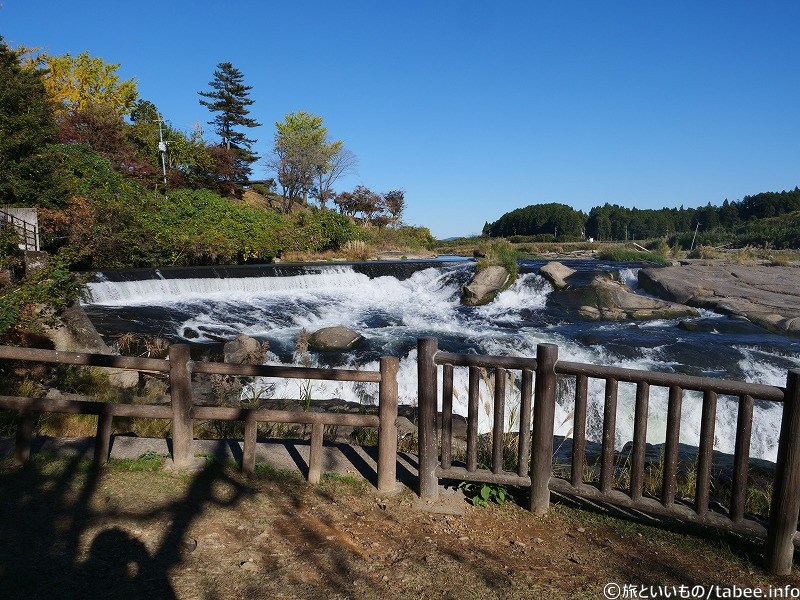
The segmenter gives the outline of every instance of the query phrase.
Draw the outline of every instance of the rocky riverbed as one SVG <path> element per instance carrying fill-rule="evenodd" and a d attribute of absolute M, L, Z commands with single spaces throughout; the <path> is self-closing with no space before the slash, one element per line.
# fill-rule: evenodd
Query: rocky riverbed
<path fill-rule="evenodd" d="M 707 308 L 733 317 L 744 318 L 771 331 L 794 335 L 800 334 L 800 267 L 782 266 L 721 264 L 687 264 L 679 266 L 639 270 L 638 278 L 640 287 L 649 293 L 669 301 L 699 308 Z"/>

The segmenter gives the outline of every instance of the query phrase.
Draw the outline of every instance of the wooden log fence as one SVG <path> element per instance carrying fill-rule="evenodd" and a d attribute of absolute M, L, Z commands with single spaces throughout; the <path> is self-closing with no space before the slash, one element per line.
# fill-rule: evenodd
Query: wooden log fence
<path fill-rule="evenodd" d="M 437 499 L 440 478 L 521 486 L 530 489 L 530 510 L 538 514 L 547 512 L 552 491 L 764 538 L 766 567 L 775 574 L 790 573 L 796 544 L 800 545 L 797 528 L 800 511 L 800 368 L 788 372 L 786 388 L 726 380 L 559 361 L 557 345 L 539 344 L 535 358 L 488 356 L 440 352 L 436 338 L 422 338 L 418 343 L 419 496 L 428 501 Z M 167 360 L 65 352 L 0 346 L 0 359 L 116 368 L 169 374 L 171 402 L 169 406 L 0 396 L 0 408 L 20 412 L 13 459 L 20 464 L 29 459 L 36 415 L 41 412 L 98 415 L 94 462 L 98 466 L 108 458 L 114 416 L 172 419 L 173 460 L 177 469 L 187 466 L 192 460 L 193 425 L 195 418 L 241 421 L 245 424 L 242 467 L 244 473 L 254 473 L 257 426 L 261 421 L 312 425 L 308 479 L 312 483 L 320 481 L 324 427 L 330 425 L 378 427 L 379 435 L 377 488 L 389 492 L 396 484 L 398 358 L 381 357 L 379 371 L 192 362 L 186 345 L 172 345 Z M 191 387 L 191 373 L 369 382 L 379 383 L 379 415 L 361 415 L 193 405 Z M 766 526 L 746 513 L 750 440 L 755 401 L 782 402 L 783 412 L 771 505 Z M 715 423 L 718 395 L 736 397 L 738 404 L 731 500 L 726 513 L 709 504 Z M 681 412 L 685 391 L 702 392 L 703 399 L 694 502 L 676 497 Z M 645 456 L 651 387 L 668 389 L 667 425 L 661 493 L 659 499 L 645 494 Z M 573 447 L 570 478 L 553 477 L 553 437 L 558 378 L 574 378 Z M 624 491 L 615 486 L 615 441 L 619 382 L 636 385 L 630 483 Z M 605 382 L 599 483 L 584 483 L 588 391 L 591 378 Z M 520 371 L 520 419 L 517 464 L 513 471 L 504 469 L 504 415 L 508 371 Z M 468 401 L 466 457 L 463 467 L 452 464 L 454 368 L 468 368 Z M 491 463 L 484 468 L 478 461 L 478 416 L 482 369 L 494 371 Z M 442 369 L 442 436 L 438 439 L 437 417 L 440 365 Z"/>
<path fill-rule="evenodd" d="M 550 491 L 607 503 L 645 513 L 706 525 L 765 539 L 766 569 L 778 575 L 791 571 L 795 545 L 800 545 L 798 519 L 800 512 L 800 370 L 789 370 L 786 388 L 736 381 L 562 361 L 558 361 L 558 347 L 540 343 L 535 358 L 491 356 L 440 352 L 436 338 L 424 338 L 418 342 L 420 471 L 418 492 L 423 500 L 436 500 L 439 479 L 511 485 L 530 488 L 530 510 L 541 515 L 549 509 Z M 746 512 L 750 442 L 755 401 L 783 403 L 783 414 L 771 505 L 767 524 Z M 730 505 L 724 511 L 710 504 L 715 420 L 719 395 L 736 398 L 738 406 Z M 682 407 L 686 391 L 703 393 L 697 465 L 697 480 L 693 499 L 677 498 L 678 456 Z M 667 388 L 666 432 L 660 497 L 654 497 L 645 493 L 647 428 L 652 387 Z M 553 434 L 558 378 L 574 378 L 573 444 L 570 478 L 553 477 Z M 521 370 L 520 399 L 519 454 L 515 471 L 503 469 L 503 447 L 496 442 L 503 437 L 506 370 Z M 615 466 L 619 383 L 636 385 L 629 483 L 621 490 Z M 599 482 L 584 482 L 588 393 L 591 378 L 604 382 Z M 462 366 L 469 370 L 468 388 L 466 457 L 462 467 L 452 462 L 452 405 L 454 369 Z M 493 399 L 494 412 L 490 467 L 478 468 L 478 414 L 481 378 L 480 369 L 493 370 L 495 381 Z M 443 366 L 441 441 L 437 445 L 438 366 Z M 535 377 L 531 428 L 531 378 Z"/>
<path fill-rule="evenodd" d="M 378 431 L 377 489 L 381 492 L 394 491 L 396 484 L 397 421 L 398 390 L 397 377 L 399 362 L 396 357 L 381 357 L 379 371 L 367 371 L 347 369 L 326 369 L 265 365 L 239 365 L 209 362 L 194 362 L 190 359 L 188 346 L 177 344 L 169 347 L 168 360 L 68 352 L 0 346 L 0 359 L 127 369 L 131 370 L 166 373 L 169 377 L 170 405 L 126 404 L 52 398 L 36 398 L 0 396 L 0 409 L 19 411 L 19 416 L 14 453 L 14 463 L 21 464 L 29 459 L 36 417 L 41 412 L 98 415 L 93 462 L 98 467 L 108 460 L 114 417 L 133 417 L 167 419 L 172 420 L 172 460 L 177 469 L 187 468 L 192 461 L 194 421 L 199 418 L 245 422 L 242 469 L 246 474 L 254 474 L 258 422 L 294 423 L 311 425 L 308 479 L 309 483 L 319 483 L 322 471 L 324 426 L 377 427 Z M 192 373 L 322 380 L 369 382 L 379 384 L 379 415 L 369 415 L 323 412 L 307 412 L 252 408 L 201 406 L 193 404 L 191 381 Z"/>

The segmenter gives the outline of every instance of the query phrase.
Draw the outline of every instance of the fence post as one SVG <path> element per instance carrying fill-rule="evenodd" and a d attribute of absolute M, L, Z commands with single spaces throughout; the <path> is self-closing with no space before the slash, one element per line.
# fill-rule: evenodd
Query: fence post
<path fill-rule="evenodd" d="M 324 423 L 313 423 L 311 437 L 309 453 L 308 474 L 307 480 L 309 484 L 315 485 L 320 483 L 322 470 L 322 455 L 324 427 Z"/>
<path fill-rule="evenodd" d="M 435 472 L 438 458 L 437 451 L 436 419 L 437 407 L 437 368 L 435 362 L 435 356 L 438 350 L 438 342 L 436 338 L 429 337 L 418 340 L 418 435 L 419 457 L 419 495 L 421 499 L 435 501 L 438 497 L 438 479 Z"/>
<path fill-rule="evenodd" d="M 34 426 L 36 421 L 36 413 L 27 408 L 19 410 L 19 414 L 15 442 L 14 457 L 13 462 L 15 466 L 20 466 L 26 463 L 29 459 L 34 430 Z"/>
<path fill-rule="evenodd" d="M 380 357 L 380 364 L 381 380 L 379 386 L 379 413 L 377 479 L 377 487 L 379 492 L 392 492 L 396 486 L 397 431 L 398 387 L 397 375 L 399 368 L 399 359 L 395 357 Z"/>
<path fill-rule="evenodd" d="M 99 467 L 103 465 L 108 461 L 113 423 L 113 414 L 99 414 L 95 441 L 93 465 Z"/>
<path fill-rule="evenodd" d="M 255 460 L 257 437 L 257 431 L 258 425 L 253 412 L 248 412 L 244 424 L 243 452 L 242 465 L 242 471 L 245 475 L 252 476 L 255 474 Z"/>
<path fill-rule="evenodd" d="M 545 514 L 549 507 L 549 482 L 552 470 L 552 459 L 556 388 L 557 383 L 555 365 L 558 359 L 558 346 L 553 344 L 538 344 L 536 357 L 537 361 L 536 375 L 530 476 L 531 480 L 530 497 L 530 510 L 537 515 Z"/>
<path fill-rule="evenodd" d="M 771 573 L 783 575 L 791 573 L 794 550 L 793 539 L 797 531 L 798 519 L 800 512 L 800 369 L 792 369 L 788 373 L 777 458 L 773 492 L 770 510 L 765 552 L 766 567 Z"/>
<path fill-rule="evenodd" d="M 189 346 L 185 344 L 174 344 L 169 347 L 169 377 L 172 412 L 172 444 L 173 464 L 176 469 L 188 468 L 192 461 L 192 452 L 193 430 L 191 376 L 189 370 L 189 363 L 190 357 Z"/>

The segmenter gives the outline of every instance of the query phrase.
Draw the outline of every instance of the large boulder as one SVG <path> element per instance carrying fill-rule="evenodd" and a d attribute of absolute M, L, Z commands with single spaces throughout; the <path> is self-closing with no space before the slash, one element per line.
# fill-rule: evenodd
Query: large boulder
<path fill-rule="evenodd" d="M 113 355 L 113 351 L 103 340 L 83 310 L 79 303 L 77 301 L 64 310 L 56 326 L 46 330 L 45 335 L 50 339 L 56 351 Z M 135 371 L 113 368 L 104 369 L 108 375 L 111 385 L 121 388 L 132 388 L 138 386 L 139 380 L 139 373 Z"/>
<path fill-rule="evenodd" d="M 308 340 L 308 347 L 313 350 L 322 351 L 347 351 L 351 349 L 364 339 L 360 334 L 346 327 L 339 326 L 323 328 L 313 333 Z"/>
<path fill-rule="evenodd" d="M 223 349 L 225 363 L 236 364 L 262 364 L 264 360 L 264 353 L 260 343 L 253 338 L 239 332 L 234 339 L 225 343 Z"/>
<path fill-rule="evenodd" d="M 568 267 L 557 261 L 551 261 L 540 268 L 540 275 L 552 283 L 552 285 L 558 290 L 566 289 L 569 285 L 565 280 L 577 271 Z"/>
<path fill-rule="evenodd" d="M 643 269 L 639 271 L 639 285 L 650 293 L 660 297 L 698 307 L 707 308 L 735 317 L 743 317 L 756 324 L 769 330 L 792 335 L 800 335 L 800 268 L 787 266 L 741 265 L 705 265 L 693 263 L 685 265 L 660 269 Z"/>
<path fill-rule="evenodd" d="M 639 320 L 663 318 L 674 318 L 699 315 L 697 310 L 683 305 L 633 293 L 627 286 L 604 275 L 600 275 L 593 278 L 589 284 L 581 288 L 567 290 L 560 293 L 559 301 L 570 309 L 575 310 L 579 316 L 589 320 L 601 320 L 614 321 L 632 319 Z"/>
<path fill-rule="evenodd" d="M 504 267 L 497 265 L 489 265 L 477 272 L 473 277 L 472 281 L 462 289 L 462 299 L 465 304 L 473 306 L 486 304 L 492 301 L 498 293 L 503 290 L 510 278 L 510 274 Z"/>

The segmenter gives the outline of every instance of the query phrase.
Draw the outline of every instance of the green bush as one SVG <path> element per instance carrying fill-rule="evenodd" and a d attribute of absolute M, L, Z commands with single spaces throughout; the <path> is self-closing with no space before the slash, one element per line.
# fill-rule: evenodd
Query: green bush
<path fill-rule="evenodd" d="M 53 256 L 46 267 L 29 275 L 6 290 L 0 298 L 0 339 L 5 343 L 15 343 L 14 334 L 23 330 L 40 331 L 44 325 L 53 325 L 53 317 L 65 308 L 78 296 L 83 281 L 70 271 L 71 261 L 64 256 Z"/>
<path fill-rule="evenodd" d="M 476 272 L 490 265 L 499 265 L 504 267 L 508 271 L 510 275 L 507 287 L 511 285 L 517 279 L 519 272 L 519 268 L 518 261 L 520 257 L 520 253 L 514 248 L 510 242 L 504 239 L 494 239 L 485 241 L 479 244 L 475 251 L 475 255 L 480 257 L 476 266 Z"/>
<path fill-rule="evenodd" d="M 289 220 L 289 226 L 283 233 L 281 246 L 283 251 L 299 251 L 322 252 L 329 250 L 335 250 L 343 246 L 346 242 L 356 240 L 368 241 L 368 234 L 347 217 L 336 212 L 327 210 L 311 209 L 307 211 L 299 211 L 292 214 Z"/>
<path fill-rule="evenodd" d="M 402 249 L 429 250 L 433 248 L 436 242 L 427 227 L 409 226 L 402 226 L 398 228 L 371 228 L 366 230 L 369 237 L 370 244 L 381 249 Z"/>
<path fill-rule="evenodd" d="M 81 145 L 56 145 L 49 150 L 59 158 L 61 182 L 65 191 L 49 208 L 42 211 L 45 249 L 52 252 L 66 246 L 84 249 L 85 261 L 79 266 L 84 269 L 147 267 L 169 265 L 184 266 L 223 263 L 267 262 L 287 251 L 321 252 L 337 249 L 348 241 L 369 238 L 364 230 L 344 216 L 332 211 L 306 210 L 286 216 L 270 210 L 224 198 L 209 190 L 177 189 L 164 196 L 120 175 L 104 157 Z"/>

